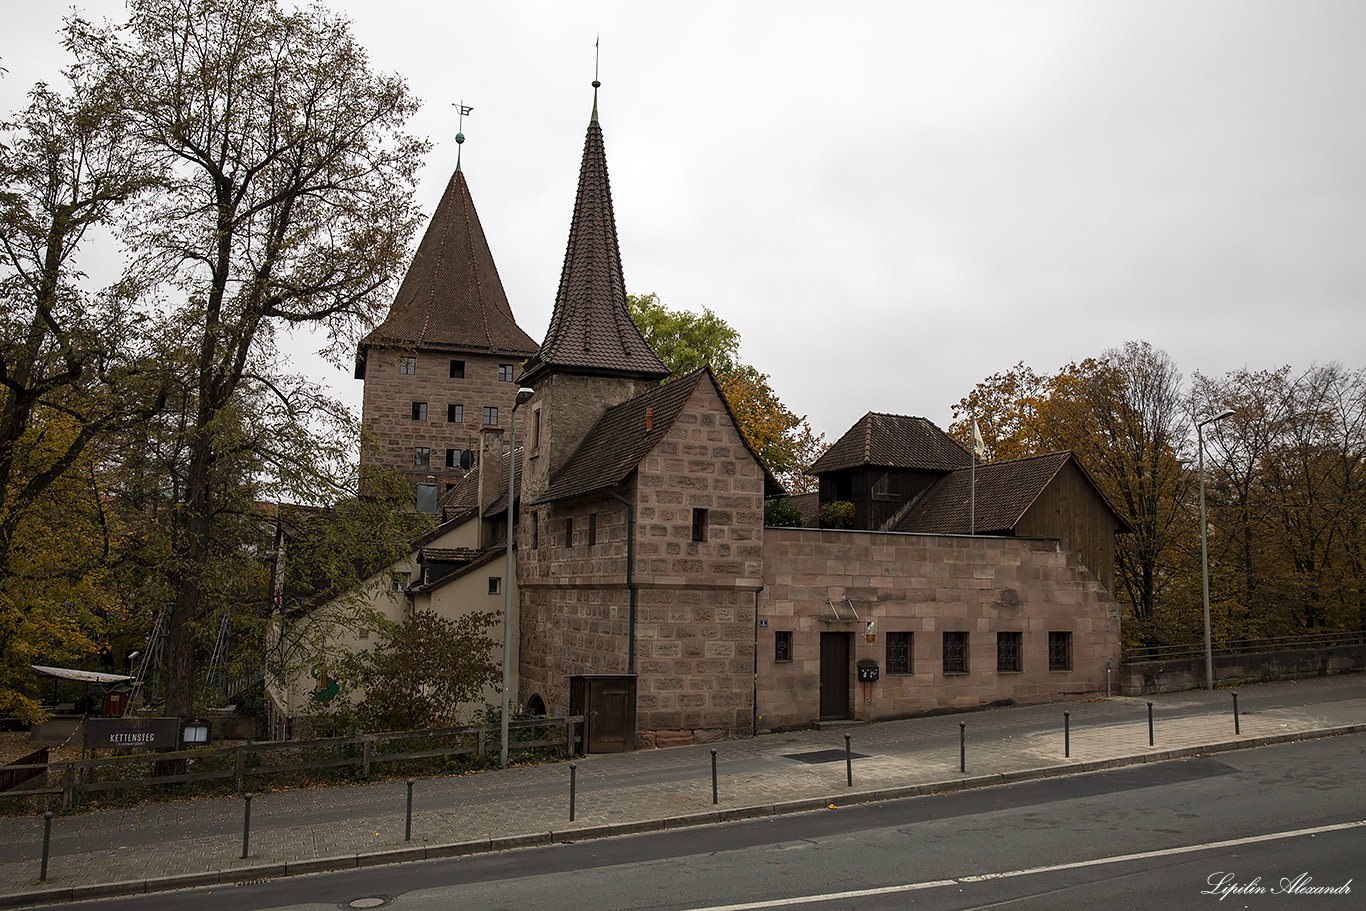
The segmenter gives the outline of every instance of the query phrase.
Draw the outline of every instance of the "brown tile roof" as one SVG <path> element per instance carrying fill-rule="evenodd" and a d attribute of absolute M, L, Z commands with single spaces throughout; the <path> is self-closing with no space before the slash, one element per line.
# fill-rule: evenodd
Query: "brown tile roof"
<path fill-rule="evenodd" d="M 361 347 L 439 348 L 523 357 L 536 353 L 536 342 L 517 326 L 481 226 L 463 173 L 457 169 L 436 209 L 386 319 L 361 341 Z"/>
<path fill-rule="evenodd" d="M 926 418 L 868 412 L 862 417 L 807 470 L 807 474 L 817 474 L 867 465 L 947 471 L 971 465 L 971 457 L 968 451 Z"/>
<path fill-rule="evenodd" d="M 550 325 L 539 352 L 528 361 L 520 379 L 523 384 L 533 384 L 538 376 L 551 371 L 664 379 L 670 372 L 638 331 L 629 312 L 614 217 L 601 128 L 595 114 L 587 132 L 575 204 L 563 268 Z"/>
<path fill-rule="evenodd" d="M 438 502 L 443 522 L 463 517 L 468 513 L 474 513 L 478 506 L 478 483 L 480 473 L 484 466 L 480 463 L 474 466 L 461 481 L 442 495 Z M 498 495 L 495 501 L 483 514 L 494 515 L 507 510 L 506 492 L 508 471 L 505 451 L 496 458 L 496 466 L 498 473 Z M 519 497 L 522 481 L 522 472 L 518 470 L 515 480 L 516 489 Z M 519 447 L 518 456 L 523 451 Z"/>
<path fill-rule="evenodd" d="M 814 493 L 797 494 L 788 498 L 792 505 L 798 509 L 801 514 L 804 527 L 814 528 L 819 527 L 819 493 Z"/>
<path fill-rule="evenodd" d="M 1002 462 L 977 465 L 975 511 L 970 501 L 972 469 L 966 468 L 957 470 L 945 476 L 912 503 L 895 527 L 893 531 L 938 534 L 967 534 L 972 530 L 979 534 L 1010 534 L 1049 483 L 1070 461 L 1094 489 L 1095 484 L 1070 450 Z M 1131 530 L 1127 521 L 1111 508 L 1118 529 Z"/>
<path fill-rule="evenodd" d="M 705 366 L 696 371 L 650 390 L 607 410 L 591 430 L 560 472 L 553 478 L 542 500 L 548 502 L 597 491 L 622 482 L 668 431 L 697 387 L 704 379 L 710 383 L 729 412 L 730 408 L 709 367 Z M 764 471 L 766 490 L 775 495 L 782 493 L 783 489 L 746 440 L 746 447 Z M 647 426 L 647 408 L 652 419 Z"/>

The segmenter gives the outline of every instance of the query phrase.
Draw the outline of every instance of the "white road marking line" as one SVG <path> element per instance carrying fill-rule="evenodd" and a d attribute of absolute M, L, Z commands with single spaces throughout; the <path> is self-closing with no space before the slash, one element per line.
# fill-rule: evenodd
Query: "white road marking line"
<path fill-rule="evenodd" d="M 691 908 L 686 911 L 749 911 L 833 901 L 840 901 L 1000 879 L 1025 876 L 1160 857 L 1178 855 L 1345 830 L 1366 826 L 1366 819 L 1350 822 L 1251 836 L 1235 839 L 1128 854 L 1111 856 L 1082 861 L 1002 872 L 961 876 L 954 879 L 921 882 L 876 888 L 743 903 Z"/>

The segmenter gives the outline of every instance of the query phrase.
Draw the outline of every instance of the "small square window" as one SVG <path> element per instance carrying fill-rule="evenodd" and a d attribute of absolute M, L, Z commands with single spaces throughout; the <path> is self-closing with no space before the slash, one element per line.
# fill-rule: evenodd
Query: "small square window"
<path fill-rule="evenodd" d="M 793 634 L 791 631 L 775 631 L 775 662 L 791 662 L 793 659 L 793 644 L 792 640 Z"/>
<path fill-rule="evenodd" d="M 513 382 L 514 365 L 510 364 L 499 364 L 498 369 L 498 381 Z"/>
<path fill-rule="evenodd" d="M 450 378 L 454 378 L 463 379 L 465 371 L 465 362 L 462 360 L 453 360 L 450 360 Z"/>
<path fill-rule="evenodd" d="M 411 415 L 413 420 L 420 421 L 425 421 L 427 418 L 427 403 L 423 402 L 412 402 Z"/>
<path fill-rule="evenodd" d="M 691 540 L 694 542 L 706 542 L 707 528 L 708 510 L 704 508 L 694 508 L 692 512 L 692 523 Z"/>
<path fill-rule="evenodd" d="M 968 633 L 955 631 L 943 633 L 943 674 L 964 674 L 968 672 Z"/>
<path fill-rule="evenodd" d="M 488 582 L 488 593 L 491 595 L 497 595 L 502 593 L 502 581 L 501 577 L 489 577 Z"/>
<path fill-rule="evenodd" d="M 414 451 L 414 467 L 429 467 L 431 454 L 430 448 L 426 447 L 416 447 Z"/>
<path fill-rule="evenodd" d="M 888 675 L 912 673 L 913 663 L 913 652 L 912 648 L 913 636 L 912 632 L 888 632 L 886 642 L 886 666 Z"/>
<path fill-rule="evenodd" d="M 463 406 L 459 404 L 448 404 L 447 415 L 447 421 L 451 423 L 463 423 Z"/>
<path fill-rule="evenodd" d="M 997 672 L 1017 672 L 1022 671 L 1022 632 L 999 632 L 997 636 Z"/>
<path fill-rule="evenodd" d="M 483 424 L 486 426 L 498 426 L 498 407 L 485 406 L 483 409 Z"/>
<path fill-rule="evenodd" d="M 412 356 L 401 356 L 399 359 L 399 373 L 403 375 L 412 375 L 416 373 L 416 358 Z"/>
<path fill-rule="evenodd" d="M 1049 632 L 1049 671 L 1069 671 L 1073 669 L 1072 646 L 1072 632 Z"/>
<path fill-rule="evenodd" d="M 594 546 L 597 542 L 597 517 L 595 513 L 588 516 L 588 529 L 587 533 L 589 546 Z"/>
<path fill-rule="evenodd" d="M 566 547 L 573 547 L 573 527 L 574 523 L 572 517 L 566 517 L 564 527 L 564 537 L 563 542 Z"/>

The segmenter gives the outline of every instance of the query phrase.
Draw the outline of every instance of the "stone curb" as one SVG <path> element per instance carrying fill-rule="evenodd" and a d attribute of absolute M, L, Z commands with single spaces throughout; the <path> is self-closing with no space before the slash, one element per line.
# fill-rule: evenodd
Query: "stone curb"
<path fill-rule="evenodd" d="M 0 910 L 273 878 L 450 857 L 692 827 L 737 820 L 775 816 L 1031 781 L 1258 747 L 1366 732 L 1366 722 L 1313 730 L 1266 735 L 1085 762 L 1079 761 L 1007 772 L 971 776 L 921 784 L 846 793 L 647 820 L 598 825 L 413 848 L 401 848 L 335 857 L 238 867 L 208 872 L 0 894 Z"/>

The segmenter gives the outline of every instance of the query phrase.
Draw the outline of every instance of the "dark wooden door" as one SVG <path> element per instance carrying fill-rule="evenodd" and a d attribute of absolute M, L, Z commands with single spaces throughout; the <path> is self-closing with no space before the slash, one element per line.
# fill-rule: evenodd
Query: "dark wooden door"
<path fill-rule="evenodd" d="M 636 677 L 628 675 L 586 675 L 570 677 L 570 714 L 586 716 L 585 751 L 591 753 L 633 751 L 635 738 L 635 695 Z"/>
<path fill-rule="evenodd" d="M 849 634 L 840 632 L 823 632 L 821 636 L 820 693 L 820 720 L 845 719 L 849 717 L 850 688 L 850 661 Z"/>

